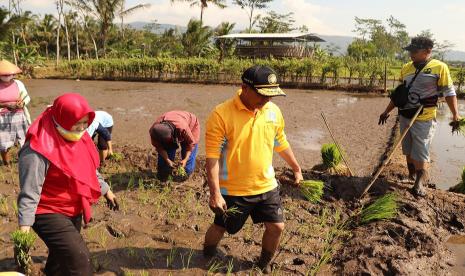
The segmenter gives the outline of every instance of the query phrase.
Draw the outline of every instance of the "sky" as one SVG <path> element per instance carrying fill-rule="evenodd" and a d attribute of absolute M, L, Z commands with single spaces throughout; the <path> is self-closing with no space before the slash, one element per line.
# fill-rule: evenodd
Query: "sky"
<path fill-rule="evenodd" d="M 324 35 L 334 35 L 355 36 L 354 30 L 354 17 L 381 19 L 385 20 L 392 15 L 407 26 L 407 30 L 412 37 L 426 29 L 431 30 L 437 40 L 442 41 L 447 40 L 455 44 L 454 50 L 465 51 L 465 28 L 461 27 L 465 24 L 465 0 L 388 0 L 274 0 L 267 10 L 260 11 L 262 13 L 271 10 L 281 13 L 293 12 L 296 26 L 307 25 L 311 32 Z M 143 21 L 167 24 L 173 24 L 185 26 L 190 19 L 200 17 L 200 7 L 192 7 L 187 3 L 179 2 L 173 3 L 169 0 L 126 0 L 126 6 L 130 7 L 139 3 L 150 3 L 151 7 L 135 13 L 125 19 L 126 22 Z M 244 29 L 248 24 L 248 17 L 246 12 L 239 7 L 232 4 L 232 0 L 227 0 L 228 6 L 225 10 L 212 6 L 207 8 L 204 13 L 204 23 L 214 27 L 225 21 L 236 22 L 236 29 Z M 54 0 L 22 0 L 23 9 L 42 14 L 47 13 L 56 13 Z M 7 6 L 9 0 L 0 0 L 0 5 Z"/>

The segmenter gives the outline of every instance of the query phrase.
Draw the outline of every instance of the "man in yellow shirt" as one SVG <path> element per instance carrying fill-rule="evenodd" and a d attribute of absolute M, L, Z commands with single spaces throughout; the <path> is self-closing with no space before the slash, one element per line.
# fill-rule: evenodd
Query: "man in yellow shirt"
<path fill-rule="evenodd" d="M 411 119 L 421 105 L 423 109 L 408 132 L 402 143 L 403 153 L 406 157 L 410 180 L 415 182 L 412 192 L 417 196 L 425 196 L 426 192 L 423 186 L 427 180 L 427 164 L 429 160 L 430 145 L 435 132 L 436 122 L 437 103 L 439 96 L 443 95 L 453 115 L 452 121 L 456 121 L 460 120 L 457 104 L 457 100 L 455 91 L 448 67 L 445 63 L 435 59 L 431 59 L 431 56 L 434 43 L 430 38 L 424 37 L 416 37 L 412 39 L 411 44 L 404 48 L 409 52 L 412 61 L 404 65 L 401 71 L 401 80 L 411 88 L 408 91 L 408 100 L 406 104 L 399 108 L 399 113 L 400 131 L 403 132 L 407 127 Z M 389 114 L 395 107 L 394 102 L 391 100 L 389 104 L 379 118 L 379 124 L 384 124 L 389 116 Z"/>
<path fill-rule="evenodd" d="M 206 168 L 210 193 L 209 207 L 216 213 L 214 222 L 208 230 L 205 237 L 204 252 L 205 256 L 214 256 L 217 246 L 226 231 L 231 234 L 237 233 L 243 226 L 250 215 L 254 223 L 264 223 L 265 227 L 262 243 L 262 253 L 256 265 L 263 271 L 267 271 L 270 262 L 279 245 L 279 241 L 284 227 L 284 218 L 278 186 L 272 164 L 273 152 L 277 152 L 290 166 L 294 173 L 297 185 L 303 178 L 300 167 L 286 138 L 284 130 L 284 120 L 280 109 L 270 101 L 273 96 L 285 96 L 284 92 L 280 89 L 275 72 L 271 68 L 264 66 L 253 66 L 245 71 L 242 76 L 242 87 L 234 98 L 230 99 L 216 107 L 209 117 L 206 126 L 206 155 L 207 159 Z M 237 212 L 230 212 L 231 208 Z"/>

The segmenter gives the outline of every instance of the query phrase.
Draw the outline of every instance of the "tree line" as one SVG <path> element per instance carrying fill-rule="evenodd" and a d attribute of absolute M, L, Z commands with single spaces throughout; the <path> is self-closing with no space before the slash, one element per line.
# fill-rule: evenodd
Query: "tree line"
<path fill-rule="evenodd" d="M 191 57 L 215 59 L 220 61 L 233 58 L 236 40 L 216 40 L 215 37 L 232 33 L 237 24 L 233 22 L 223 22 L 215 27 L 205 26 L 203 22 L 206 10 L 212 6 L 227 8 L 230 4 L 239 6 L 248 16 L 248 26 L 243 32 L 273 33 L 297 31 L 308 32 L 308 26 L 296 26 L 293 13 L 282 14 L 268 9 L 272 0 L 235 0 L 228 2 L 224 0 L 170 0 L 174 6 L 179 2 L 187 2 L 194 8 L 200 8 L 200 20 L 194 19 L 190 20 L 185 31 L 176 28 L 160 31 L 156 19 L 147 24 L 141 29 L 134 29 L 125 23 L 125 18 L 135 12 L 150 7 L 145 2 L 128 7 L 125 0 L 54 0 L 56 14 L 38 15 L 24 9 L 23 0 L 9 0 L 7 7 L 0 7 L 0 57 L 12 60 L 27 70 L 38 64 L 53 60 L 57 65 L 63 60 L 67 61 L 109 58 L 182 58 Z M 354 26 L 355 40 L 344 50 L 335 45 L 330 44 L 324 48 L 317 44 L 308 45 L 314 49 L 313 61 L 326 60 L 326 67 L 322 65 L 322 77 L 328 72 L 339 72 L 333 68 L 344 68 L 351 79 L 352 72 L 361 71 L 373 60 L 378 60 L 391 66 L 399 66 L 409 58 L 402 48 L 408 44 L 411 36 L 406 30 L 406 25 L 392 16 L 385 20 L 355 17 Z M 450 41 L 436 41 L 435 58 L 443 59 L 453 45 Z M 420 33 L 434 39 L 434 35 L 428 29 Z"/>

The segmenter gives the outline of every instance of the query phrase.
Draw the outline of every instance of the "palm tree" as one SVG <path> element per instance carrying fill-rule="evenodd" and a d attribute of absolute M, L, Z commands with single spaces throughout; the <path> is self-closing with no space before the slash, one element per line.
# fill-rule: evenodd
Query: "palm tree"
<path fill-rule="evenodd" d="M 248 9 L 249 25 L 248 31 L 251 32 L 254 24 L 257 20 L 254 20 L 254 11 L 257 9 L 264 9 L 268 7 L 268 3 L 272 2 L 274 0 L 234 0 L 234 4 L 235 4 L 241 7 L 241 9 Z"/>
<path fill-rule="evenodd" d="M 39 45 L 43 46 L 45 50 L 45 53 L 47 60 L 49 56 L 49 50 L 50 42 L 53 38 L 53 36 L 56 31 L 57 26 L 57 22 L 56 18 L 52 15 L 50 14 L 46 14 L 42 20 L 39 23 L 37 27 L 37 37 Z"/>
<path fill-rule="evenodd" d="M 100 42 L 103 52 L 104 56 L 106 56 L 106 50 L 108 35 L 109 31 L 112 26 L 118 10 L 124 0 L 76 0 L 79 5 L 87 11 L 98 19 L 100 27 Z"/>
<path fill-rule="evenodd" d="M 210 42 L 211 37 L 213 36 L 213 32 L 210 27 L 206 26 L 202 26 L 201 21 L 193 19 L 191 19 L 188 24 L 186 32 L 182 35 L 181 42 L 183 46 L 185 52 L 187 56 L 200 56 L 203 50 L 207 48 Z"/>
<path fill-rule="evenodd" d="M 171 2 L 189 2 L 191 7 L 198 6 L 201 8 L 200 21 L 201 24 L 203 24 L 203 17 L 204 9 L 207 8 L 209 3 L 210 3 L 222 9 L 227 7 L 226 2 L 225 0 L 171 0 Z"/>
<path fill-rule="evenodd" d="M 124 38 L 124 17 L 125 17 L 141 9 L 150 7 L 152 5 L 148 4 L 138 4 L 132 7 L 128 8 L 125 7 L 126 1 L 124 0 L 122 0 L 120 4 L 118 16 L 120 17 L 121 23 L 121 32 L 123 40 Z"/>
<path fill-rule="evenodd" d="M 216 38 L 215 45 L 220 52 L 219 62 L 223 60 L 226 54 L 227 54 L 231 51 L 234 46 L 236 42 L 234 40 L 230 40 L 220 39 Z M 235 23 L 223 22 L 215 29 L 215 36 L 217 37 L 229 34 L 233 29 L 235 27 Z"/>

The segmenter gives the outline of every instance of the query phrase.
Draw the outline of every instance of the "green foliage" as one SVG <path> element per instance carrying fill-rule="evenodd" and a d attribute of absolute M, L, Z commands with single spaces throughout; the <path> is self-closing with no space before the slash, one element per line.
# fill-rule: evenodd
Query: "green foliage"
<path fill-rule="evenodd" d="M 222 61 L 225 57 L 229 57 L 232 56 L 236 43 L 236 41 L 231 39 L 216 39 L 215 42 L 215 47 L 219 50 L 220 54 L 219 60 Z M 215 36 L 217 37 L 229 34 L 233 29 L 235 25 L 235 23 L 223 22 L 215 29 Z"/>
<path fill-rule="evenodd" d="M 271 10 L 267 15 L 261 18 L 258 23 L 258 27 L 261 33 L 287 33 L 296 29 L 292 27 L 295 21 L 293 18 L 294 13 L 279 14 Z"/>
<path fill-rule="evenodd" d="M 462 64 L 462 66 L 455 74 L 455 82 L 457 86 L 457 90 L 459 93 L 463 93 L 464 92 L 462 89 L 465 83 L 465 70 L 463 66 Z"/>
<path fill-rule="evenodd" d="M 328 168 L 333 168 L 337 167 L 340 163 L 342 159 L 342 156 L 337 147 L 336 144 L 332 143 L 327 143 L 329 144 L 323 144 L 322 148 L 321 149 L 321 154 L 323 162 L 324 165 Z"/>
<path fill-rule="evenodd" d="M 373 203 L 366 207 L 362 209 L 359 215 L 359 223 L 364 224 L 379 220 L 385 220 L 394 218 L 398 212 L 397 195 L 393 193 L 388 193 L 374 201 Z"/>
<path fill-rule="evenodd" d="M 182 34 L 181 43 L 183 45 L 184 51 L 186 56 L 191 57 L 195 56 L 200 57 L 206 54 L 205 50 L 209 46 L 211 37 L 213 36 L 213 32 L 210 27 L 206 26 L 202 26 L 202 22 L 198 20 L 191 19 L 188 24 L 186 32 Z"/>
<path fill-rule="evenodd" d="M 300 183 L 300 188 L 303 195 L 309 202 L 313 203 L 317 203 L 320 201 L 323 194 L 324 183 L 323 181 L 315 180 L 305 180 Z"/>

